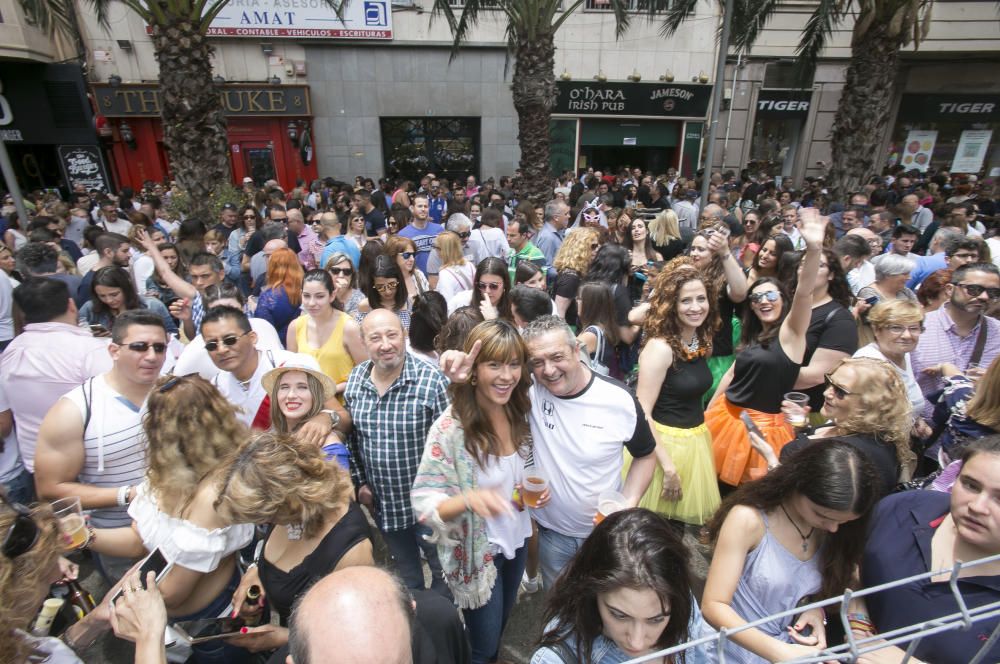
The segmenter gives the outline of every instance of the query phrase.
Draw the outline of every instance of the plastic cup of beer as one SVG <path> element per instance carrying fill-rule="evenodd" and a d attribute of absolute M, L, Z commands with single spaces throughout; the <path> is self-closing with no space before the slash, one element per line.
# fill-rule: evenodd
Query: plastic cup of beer
<path fill-rule="evenodd" d="M 600 493 L 598 499 L 598 510 L 596 518 L 596 524 L 600 524 L 606 517 L 616 512 L 626 509 L 627 505 L 627 499 L 622 493 L 612 490 L 607 490 Z"/>
<path fill-rule="evenodd" d="M 522 485 L 522 492 L 524 504 L 529 507 L 534 508 L 538 507 L 538 502 L 543 492 L 548 487 L 547 477 L 543 470 L 535 466 L 525 468 L 525 476 Z"/>
<path fill-rule="evenodd" d="M 783 399 L 792 403 L 794 406 L 788 407 L 784 412 L 786 420 L 790 426 L 798 428 L 806 426 L 808 419 L 806 409 L 809 402 L 809 396 L 801 392 L 789 392 L 784 395 Z"/>
<path fill-rule="evenodd" d="M 54 501 L 51 505 L 67 547 L 71 549 L 78 549 L 84 547 L 88 542 L 90 536 L 82 512 L 80 497 L 70 497 Z"/>

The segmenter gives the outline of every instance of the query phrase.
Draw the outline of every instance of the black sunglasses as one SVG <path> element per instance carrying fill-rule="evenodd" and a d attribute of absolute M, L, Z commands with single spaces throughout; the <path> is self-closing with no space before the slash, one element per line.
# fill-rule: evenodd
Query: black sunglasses
<path fill-rule="evenodd" d="M 401 252 L 400 254 L 404 260 L 409 260 L 409 259 L 414 257 L 415 256 L 415 252 L 411 252 L 407 251 L 405 252 Z"/>
<path fill-rule="evenodd" d="M 985 287 L 980 285 L 959 283 L 955 285 L 959 285 L 970 297 L 978 297 L 985 292 L 990 300 L 1000 299 L 1000 288 L 990 287 Z"/>
<path fill-rule="evenodd" d="M 4 492 L 0 492 L 0 500 L 14 511 L 17 515 L 7 532 L 0 548 L 4 556 L 12 560 L 32 549 L 39 537 L 39 528 L 27 507 L 19 503 L 13 503 L 8 500 Z"/>
<path fill-rule="evenodd" d="M 464 231 L 466 232 L 461 232 L 457 233 L 460 238 L 462 239 L 466 239 L 471 237 L 471 231 Z"/>
<path fill-rule="evenodd" d="M 142 353 L 146 353 L 151 347 L 156 354 L 165 354 L 167 347 L 167 343 L 157 342 L 152 343 L 139 341 L 140 342 L 132 342 L 124 346 L 133 352 Z"/>
<path fill-rule="evenodd" d="M 251 332 L 244 332 L 243 334 L 237 335 L 234 334 L 225 336 L 220 340 L 205 341 L 205 350 L 209 352 L 215 352 L 220 347 L 220 343 L 227 347 L 232 347 L 243 337 L 249 334 Z"/>
<path fill-rule="evenodd" d="M 345 276 L 349 276 L 353 275 L 353 268 L 340 268 L 332 267 L 327 270 L 331 275 L 336 276 L 341 275 Z"/>
<path fill-rule="evenodd" d="M 825 374 L 825 388 L 828 389 L 832 388 L 834 395 L 838 400 L 842 400 L 851 395 L 852 392 L 835 383 L 832 379 L 831 374 Z"/>

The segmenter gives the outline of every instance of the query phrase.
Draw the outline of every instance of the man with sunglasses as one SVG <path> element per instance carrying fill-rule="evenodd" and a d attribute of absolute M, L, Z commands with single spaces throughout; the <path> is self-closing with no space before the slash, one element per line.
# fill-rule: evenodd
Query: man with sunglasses
<path fill-rule="evenodd" d="M 991 263 L 976 263 L 960 267 L 954 271 L 950 283 L 945 288 L 950 300 L 938 309 L 927 314 L 925 320 L 925 330 L 911 356 L 913 370 L 925 398 L 944 386 L 939 373 L 926 370 L 946 362 L 956 365 L 964 374 L 972 370 L 974 374 L 988 367 L 1000 353 L 1000 321 L 986 315 L 986 310 L 1000 299 L 1000 270 Z M 931 409 L 929 405 L 923 416 L 928 417 Z"/>
<path fill-rule="evenodd" d="M 224 397 L 237 408 L 237 417 L 249 427 L 262 430 L 270 428 L 270 401 L 262 382 L 263 376 L 269 371 L 288 362 L 309 363 L 310 359 L 303 360 L 301 355 L 281 349 L 265 350 L 257 348 L 258 338 L 245 314 L 239 309 L 229 306 L 215 306 L 206 313 L 201 329 L 205 349 L 219 372 L 211 381 Z M 320 444 L 336 425 L 344 434 L 349 428 L 349 419 L 330 415 L 330 410 L 339 410 L 334 397 L 327 405 L 327 409 L 305 423 L 298 434 Z"/>
<path fill-rule="evenodd" d="M 80 496 L 82 508 L 89 510 L 92 526 L 103 528 L 128 527 L 132 522 L 126 510 L 145 474 L 145 445 L 142 427 L 146 399 L 159 375 L 166 358 L 168 336 L 161 316 L 145 310 L 128 310 L 117 317 L 111 331 L 112 342 L 107 349 L 113 362 L 112 370 L 89 379 L 63 396 L 49 411 L 39 429 L 35 461 L 35 482 L 39 497 L 46 500 Z M 99 568 L 109 581 L 120 577 L 131 565 L 131 561 L 96 555 Z"/>

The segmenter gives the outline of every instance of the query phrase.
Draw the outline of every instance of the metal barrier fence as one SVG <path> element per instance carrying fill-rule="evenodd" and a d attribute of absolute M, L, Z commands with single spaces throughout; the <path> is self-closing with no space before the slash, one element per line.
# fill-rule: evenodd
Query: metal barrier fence
<path fill-rule="evenodd" d="M 965 563 L 958 562 L 951 568 L 915 575 L 855 592 L 849 590 L 840 596 L 771 615 L 730 630 L 722 629 L 718 633 L 631 660 L 625 664 L 636 664 L 682 652 L 694 647 L 716 642 L 720 664 L 725 664 L 724 643 L 734 634 L 780 618 L 794 617 L 809 609 L 830 606 L 840 603 L 839 616 L 847 638 L 846 643 L 819 651 L 816 655 L 788 661 L 798 664 L 810 664 L 831 661 L 854 663 L 860 655 L 891 646 L 905 647 L 905 656 L 901 664 L 907 664 L 923 638 L 942 632 L 958 629 L 969 629 L 973 623 L 1000 616 L 1000 601 L 969 609 L 958 589 L 959 573 L 964 569 L 999 561 L 1000 554 Z M 944 574 L 949 574 L 948 582 L 959 611 L 862 639 L 855 639 L 850 629 L 847 617 L 849 603 L 852 598 L 870 595 L 913 582 L 925 580 Z M 986 664 L 985 657 L 1000 637 L 1000 622 L 969 664 Z"/>

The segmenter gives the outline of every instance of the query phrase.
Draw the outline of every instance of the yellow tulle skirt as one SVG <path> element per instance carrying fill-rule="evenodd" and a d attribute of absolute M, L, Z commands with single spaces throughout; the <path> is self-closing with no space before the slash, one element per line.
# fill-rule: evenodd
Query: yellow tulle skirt
<path fill-rule="evenodd" d="M 752 448 L 745 426 L 740 418 L 740 414 L 744 409 L 732 404 L 723 395 L 711 404 L 705 415 L 705 422 L 711 434 L 711 443 L 714 463 L 720 481 L 736 487 L 743 482 L 761 477 L 768 471 L 765 459 Z M 786 422 L 783 414 L 769 414 L 749 409 L 745 409 L 778 456 L 783 447 L 795 437 L 794 429 Z"/>
<path fill-rule="evenodd" d="M 669 501 L 662 498 L 663 474 L 662 468 L 657 463 L 653 479 L 638 505 L 669 518 L 695 525 L 703 525 L 716 511 L 721 501 L 712 455 L 710 432 L 704 424 L 688 429 L 677 428 L 655 423 L 655 428 L 660 440 L 669 453 L 681 479 L 682 497 L 680 501 Z M 623 479 L 631 465 L 632 458 L 626 449 Z"/>

